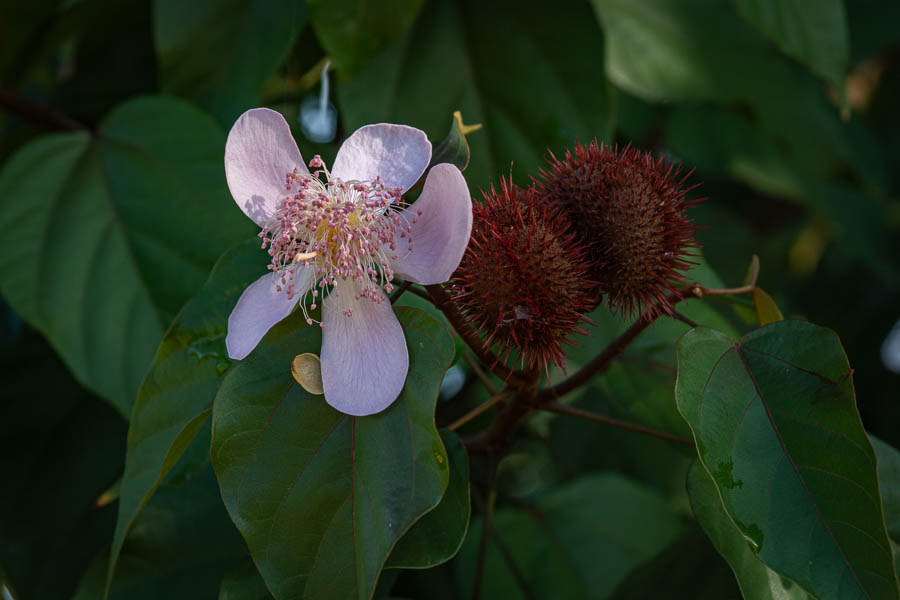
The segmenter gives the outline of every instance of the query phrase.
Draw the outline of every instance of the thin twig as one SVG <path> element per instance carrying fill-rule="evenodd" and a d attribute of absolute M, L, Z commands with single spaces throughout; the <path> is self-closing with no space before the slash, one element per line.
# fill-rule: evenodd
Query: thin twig
<path fill-rule="evenodd" d="M 540 406 L 539 409 L 550 412 L 574 416 L 595 422 L 647 435 L 661 439 L 691 446 L 695 445 L 691 439 L 652 428 L 581 409 L 553 401 Z"/>
<path fill-rule="evenodd" d="M 675 319 L 685 323 L 692 328 L 696 328 L 700 326 L 694 321 L 676 310 L 672 309 L 670 316 Z"/>
<path fill-rule="evenodd" d="M 498 391 L 491 380 L 478 361 L 469 353 L 463 353 L 463 357 L 484 386 L 491 395 L 496 395 Z"/>
<path fill-rule="evenodd" d="M 756 285 L 754 284 L 731 288 L 708 288 L 697 285 L 691 287 L 691 293 L 698 298 L 709 295 L 737 295 L 751 293 L 756 289 Z"/>
<path fill-rule="evenodd" d="M 398 300 L 401 295 L 411 287 L 412 283 L 411 281 L 403 281 L 392 294 L 390 297 L 390 302 L 392 305 Z"/>
<path fill-rule="evenodd" d="M 426 289 L 434 305 L 442 311 L 455 330 L 471 349 L 485 367 L 498 377 L 506 381 L 516 377 L 517 373 L 502 364 L 497 357 L 484 347 L 483 343 L 475 334 L 463 316 L 452 303 L 446 291 L 439 285 L 428 285 Z"/>
<path fill-rule="evenodd" d="M 534 593 L 514 559 L 512 553 L 500 534 L 497 528 L 491 523 L 490 531 L 495 545 L 500 555 L 503 559 L 524 596 L 530 600 L 536 600 L 537 596 Z"/>
<path fill-rule="evenodd" d="M 448 426 L 447 429 L 451 430 L 455 430 L 482 414 L 486 411 L 512 394 L 511 390 L 507 389 L 497 394 L 464 415 Z"/>
<path fill-rule="evenodd" d="M 69 131 L 74 130 L 87 130 L 88 128 L 76 120 L 47 106 L 38 103 L 4 88 L 0 88 L 0 106 L 13 113 L 37 125 L 48 129 Z"/>

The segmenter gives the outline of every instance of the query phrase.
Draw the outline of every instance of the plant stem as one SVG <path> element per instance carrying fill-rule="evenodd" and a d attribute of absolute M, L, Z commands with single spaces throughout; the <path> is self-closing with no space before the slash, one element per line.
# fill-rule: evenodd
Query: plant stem
<path fill-rule="evenodd" d="M 481 382 L 491 395 L 496 395 L 498 391 L 491 380 L 478 361 L 469 353 L 463 353 L 463 358 L 472 369 Z"/>
<path fill-rule="evenodd" d="M 733 288 L 707 288 L 699 285 L 691 286 L 690 291 L 695 297 L 700 298 L 709 295 L 737 295 L 741 294 L 752 293 L 756 288 L 756 284 L 751 284 Z"/>
<path fill-rule="evenodd" d="M 390 297 L 390 302 L 392 306 L 405 291 L 409 290 L 412 284 L 412 281 L 403 281 L 392 294 Z"/>
<path fill-rule="evenodd" d="M 0 106 L 13 113 L 37 125 L 48 129 L 68 131 L 77 130 L 87 130 L 88 128 L 76 120 L 47 106 L 38 103 L 4 88 L 0 88 Z"/>
<path fill-rule="evenodd" d="M 574 416 L 595 422 L 647 435 L 661 439 L 691 446 L 695 445 L 691 439 L 641 425 L 613 418 L 553 401 L 540 406 L 540 410 Z"/>
<path fill-rule="evenodd" d="M 461 417 L 448 426 L 447 429 L 451 430 L 455 430 L 475 418 L 482 414 L 489 409 L 512 394 L 512 390 L 506 389 L 478 406 Z"/>
<path fill-rule="evenodd" d="M 436 307 L 442 311 L 456 332 L 467 344 L 482 364 L 495 375 L 505 381 L 515 378 L 519 380 L 518 374 L 504 365 L 484 347 L 482 342 L 473 331 L 463 316 L 452 303 L 446 291 L 439 285 L 427 285 L 426 289 Z"/>

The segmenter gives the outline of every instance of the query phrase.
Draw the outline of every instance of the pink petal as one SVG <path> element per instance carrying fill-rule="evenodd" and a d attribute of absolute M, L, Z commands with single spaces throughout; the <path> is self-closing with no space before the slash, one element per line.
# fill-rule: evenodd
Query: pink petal
<path fill-rule="evenodd" d="M 417 182 L 431 160 L 431 145 L 425 133 L 418 129 L 404 125 L 384 124 L 375 124 L 361 127 L 344 142 L 338 152 L 331 172 L 334 177 L 344 180 L 372 181 L 379 175 L 386 186 L 400 187 L 405 191 Z"/>
<path fill-rule="evenodd" d="M 225 169 L 227 183 L 234 199 L 243 212 L 261 227 L 269 223 L 276 208 L 285 195 L 285 175 L 299 167 L 302 172 L 309 173 L 293 138 L 288 124 L 280 113 L 266 108 L 250 109 L 240 116 L 231 129 L 226 142 L 225 155 Z"/>
<path fill-rule="evenodd" d="M 396 276 L 426 285 L 441 283 L 449 279 L 458 266 L 469 242 L 472 225 L 472 203 L 464 177 L 457 167 L 450 164 L 439 164 L 432 168 L 427 176 L 423 190 L 418 200 L 404 212 L 408 221 L 417 220 L 412 226 L 413 251 L 406 253 L 406 246 L 398 246 L 398 259 L 391 264 Z"/>
<path fill-rule="evenodd" d="M 314 282 L 314 272 L 310 267 L 296 271 L 295 280 L 295 287 L 297 291 L 291 300 L 285 290 L 277 291 L 276 285 L 281 283 L 280 277 L 273 273 L 265 274 L 245 289 L 229 317 L 226 344 L 229 357 L 233 359 L 243 359 L 251 352 L 268 331 L 272 327 L 291 313 L 298 300 Z"/>
<path fill-rule="evenodd" d="M 325 399 L 332 407 L 346 414 L 361 416 L 378 413 L 393 403 L 402 391 L 408 371 L 409 361 L 404 334 L 388 300 L 378 304 L 366 299 L 354 300 L 360 289 L 359 285 L 350 280 L 339 280 L 337 288 L 340 292 L 340 297 L 333 292 L 323 301 L 323 340 L 321 350 L 321 366 Z M 352 317 L 345 316 L 344 311 L 352 308 Z"/>

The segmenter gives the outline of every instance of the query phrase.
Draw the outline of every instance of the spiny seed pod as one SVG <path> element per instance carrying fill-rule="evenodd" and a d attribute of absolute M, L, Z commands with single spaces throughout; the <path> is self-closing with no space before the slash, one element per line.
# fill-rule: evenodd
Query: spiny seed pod
<path fill-rule="evenodd" d="M 565 355 L 560 344 L 577 345 L 566 337 L 574 333 L 586 333 L 579 325 L 588 321 L 582 313 L 589 309 L 591 284 L 586 277 L 588 266 L 584 251 L 560 210 L 542 203 L 533 187 L 524 189 L 501 177 L 499 191 L 491 184 L 490 192 L 483 192 L 484 204 L 474 203 L 472 235 L 468 248 L 453 279 L 454 301 L 473 326 L 482 333 L 486 346 L 498 344 L 500 360 L 507 364 L 512 355 L 516 364 L 548 371 L 550 361 L 564 368 Z"/>
<path fill-rule="evenodd" d="M 680 169 L 629 146 L 622 150 L 597 143 L 596 139 L 587 147 L 579 143 L 560 160 L 551 153 L 548 170 L 540 170 L 540 177 L 535 182 L 539 193 L 544 200 L 563 209 L 580 240 L 587 247 L 590 263 L 589 278 L 598 283 L 593 297 L 598 304 L 605 293 L 610 309 L 627 317 L 646 311 L 650 313 L 671 312 L 673 308 L 666 295 L 684 281 L 680 272 L 691 267 L 691 250 L 698 247 L 694 238 L 695 227 L 685 214 L 686 208 L 700 200 L 687 200 L 686 195 L 692 188 L 683 187 L 687 175 L 679 177 Z"/>

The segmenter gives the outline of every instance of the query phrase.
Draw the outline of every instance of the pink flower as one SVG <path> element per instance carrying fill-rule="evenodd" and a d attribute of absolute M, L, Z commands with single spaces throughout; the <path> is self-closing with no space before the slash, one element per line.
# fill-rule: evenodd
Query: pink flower
<path fill-rule="evenodd" d="M 326 401 L 339 411 L 353 415 L 369 415 L 385 410 L 400 394 L 408 372 L 409 360 L 404 335 L 386 295 L 391 291 L 394 276 L 427 285 L 446 282 L 458 266 L 469 240 L 472 222 L 471 199 L 462 173 L 451 164 L 438 164 L 429 171 L 420 198 L 408 208 L 400 209 L 400 196 L 420 179 L 431 159 L 431 145 L 423 131 L 403 125 L 383 124 L 364 126 L 351 135 L 340 148 L 330 173 L 318 155 L 306 166 L 284 118 L 275 111 L 260 108 L 247 111 L 236 122 L 229 134 L 224 155 L 227 183 L 238 206 L 261 228 L 262 246 L 272 258 L 269 271 L 244 291 L 229 318 L 226 344 L 230 358 L 243 360 L 271 327 L 290 314 L 298 303 L 309 324 L 314 322 L 309 313 L 321 301 L 323 337 L 321 353 L 323 387 Z"/>

